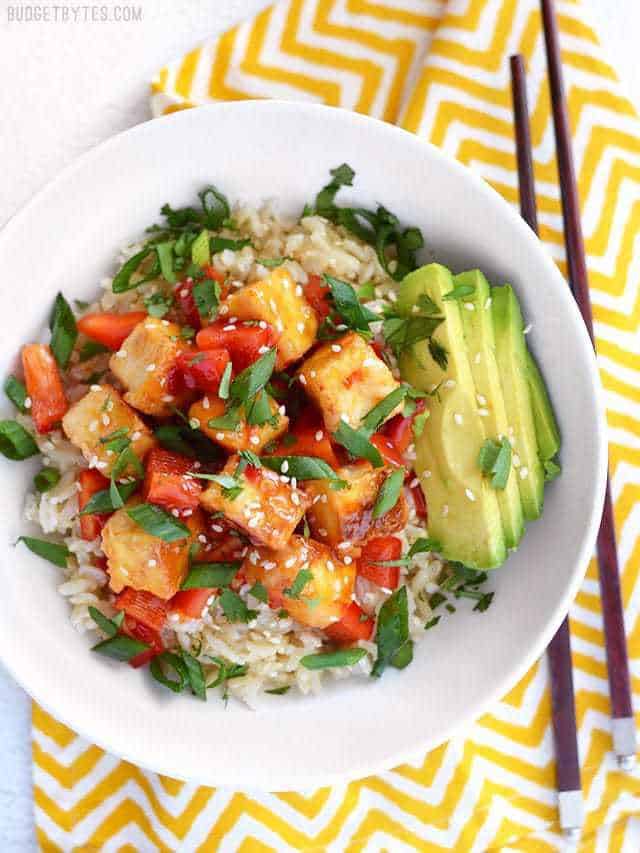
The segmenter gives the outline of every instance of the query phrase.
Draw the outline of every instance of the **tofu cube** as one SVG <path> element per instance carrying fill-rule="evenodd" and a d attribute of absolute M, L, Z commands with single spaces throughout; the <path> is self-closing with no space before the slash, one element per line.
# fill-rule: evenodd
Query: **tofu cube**
<path fill-rule="evenodd" d="M 358 544 L 375 537 L 389 535 L 404 528 L 408 518 L 408 508 L 406 499 L 402 490 L 395 506 L 381 517 L 374 519 L 372 513 L 380 488 L 393 469 L 385 467 L 374 468 L 367 462 L 361 462 L 338 469 L 337 475 L 348 483 L 348 487 L 341 490 L 332 490 L 326 480 L 309 481 L 305 486 L 305 490 L 312 499 L 312 505 L 306 515 L 313 537 L 334 547 L 343 542 Z"/>
<path fill-rule="evenodd" d="M 285 608 L 291 616 L 301 623 L 320 630 L 341 619 L 345 607 L 350 604 L 355 582 L 355 564 L 346 565 L 334 556 L 328 547 L 314 540 L 294 535 L 283 550 L 276 551 L 262 547 L 250 548 L 244 561 L 242 569 L 248 583 L 261 582 L 268 591 L 270 606 L 276 609 Z M 307 582 L 299 591 L 294 586 L 298 573 L 304 570 L 311 573 Z"/>
<path fill-rule="evenodd" d="M 291 363 L 301 358 L 314 343 L 318 325 L 315 313 L 304 297 L 301 287 L 296 285 L 290 274 L 284 268 L 276 268 L 268 278 L 248 285 L 229 295 L 223 304 L 228 307 L 228 316 L 244 320 L 262 320 L 273 326 L 278 334 L 276 369 L 281 370 Z"/>
<path fill-rule="evenodd" d="M 280 414 L 278 404 L 270 398 L 270 409 L 273 416 L 273 423 L 268 422 L 260 426 L 247 424 L 243 407 L 240 411 L 240 420 L 236 429 L 223 429 L 208 426 L 210 420 L 222 417 L 225 411 L 225 402 L 217 397 L 206 397 L 190 406 L 189 419 L 197 419 L 200 423 L 200 429 L 213 441 L 232 452 L 238 452 L 242 450 L 251 450 L 255 452 L 260 452 L 266 444 L 282 435 L 287 429 L 289 422 L 287 416 Z"/>
<path fill-rule="evenodd" d="M 342 418 L 354 428 L 359 426 L 361 419 L 376 405 L 399 386 L 388 367 L 378 356 L 373 348 L 357 333 L 351 332 L 338 340 L 319 347 L 302 365 L 298 371 L 299 380 L 311 398 L 316 402 L 322 413 L 328 430 L 334 433 Z M 392 416 L 402 410 L 400 404 L 388 417 Z"/>
<path fill-rule="evenodd" d="M 126 404 L 117 390 L 109 385 L 94 386 L 80 399 L 69 408 L 62 421 L 63 430 L 72 444 L 79 448 L 91 467 L 96 468 L 108 478 L 118 458 L 119 454 L 108 446 L 107 437 L 120 430 L 126 430 L 126 437 L 130 439 L 130 447 L 139 459 L 143 460 L 149 450 L 157 444 L 150 430 L 131 407 Z M 120 475 L 124 477 L 134 474 L 135 470 L 130 466 Z"/>
<path fill-rule="evenodd" d="M 285 547 L 311 502 L 304 492 L 282 481 L 277 473 L 265 468 L 257 469 L 250 465 L 236 478 L 241 491 L 235 496 L 227 494 L 218 483 L 212 482 L 200 497 L 201 507 L 210 512 L 222 512 L 226 519 L 247 535 L 251 542 L 277 550 Z M 240 456 L 231 456 L 220 473 L 233 477 L 240 461 Z"/>
<path fill-rule="evenodd" d="M 111 357 L 109 365 L 112 372 L 127 390 L 124 397 L 127 403 L 146 414 L 160 417 L 172 415 L 172 406 L 179 407 L 191 397 L 190 392 L 186 391 L 175 394 L 170 390 L 168 381 L 178 356 L 189 349 L 188 344 L 180 338 L 180 326 L 165 320 L 149 317 L 137 325 L 121 346 L 120 350 Z"/>
<path fill-rule="evenodd" d="M 141 502 L 139 498 L 133 498 L 122 508 L 118 510 L 110 517 L 102 531 L 102 547 L 107 559 L 111 590 L 117 593 L 127 586 L 137 590 L 147 591 L 165 600 L 171 598 L 179 589 L 189 570 L 189 547 L 204 530 L 202 514 L 198 509 L 189 517 L 182 519 L 190 531 L 190 536 L 174 542 L 167 542 L 146 532 L 127 514 L 127 509 Z"/>

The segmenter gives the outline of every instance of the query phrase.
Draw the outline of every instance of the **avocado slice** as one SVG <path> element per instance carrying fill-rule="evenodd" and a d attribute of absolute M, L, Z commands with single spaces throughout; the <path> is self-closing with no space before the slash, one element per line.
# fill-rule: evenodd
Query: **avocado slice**
<path fill-rule="evenodd" d="M 543 463 L 553 458 L 559 451 L 561 442 L 560 434 L 546 386 L 539 369 L 531 353 L 527 349 L 526 358 L 527 375 L 530 389 L 539 455 Z"/>
<path fill-rule="evenodd" d="M 536 520 L 542 512 L 544 487 L 544 473 L 539 456 L 531 394 L 527 366 L 527 351 L 523 328 L 523 321 L 518 301 L 511 286 L 491 287 L 492 307 L 496 345 L 496 358 L 502 384 L 508 422 L 507 436 L 513 447 L 513 463 L 517 470 L 517 478 L 525 520 Z"/>
<path fill-rule="evenodd" d="M 495 353 L 495 337 L 490 296 L 490 285 L 481 271 L 473 270 L 454 276 L 454 285 L 467 285 L 474 288 L 473 293 L 466 297 L 461 310 L 465 340 L 476 392 L 477 411 L 482 419 L 486 438 L 497 440 L 499 435 L 507 435 L 509 426 Z M 512 465 L 505 489 L 496 491 L 503 526 L 506 547 L 512 549 L 518 545 L 524 532 L 524 518 L 516 472 Z"/>
<path fill-rule="evenodd" d="M 476 394 L 465 344 L 459 303 L 454 300 L 443 300 L 443 296 L 453 289 L 453 278 L 449 270 L 439 264 L 430 264 L 409 274 L 401 283 L 397 307 L 400 312 L 411 315 L 419 297 L 426 294 L 444 318 L 432 338 L 447 351 L 448 364 L 444 371 L 431 356 L 427 340 L 418 343 L 400 356 L 400 369 L 403 377 L 416 387 L 433 393 L 428 399 L 429 415 L 422 433 L 416 441 L 416 470 L 426 495 L 429 517 L 429 534 L 438 541 L 442 555 L 476 569 L 491 569 L 503 564 L 507 554 L 499 506 L 496 494 L 482 474 L 478 464 L 478 453 L 485 439 L 484 429 L 477 411 Z"/>

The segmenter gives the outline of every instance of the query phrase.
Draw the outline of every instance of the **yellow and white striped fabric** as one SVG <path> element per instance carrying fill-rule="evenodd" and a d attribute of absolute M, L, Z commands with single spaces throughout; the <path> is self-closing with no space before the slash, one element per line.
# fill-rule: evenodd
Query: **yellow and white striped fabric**
<path fill-rule="evenodd" d="M 563 844 L 558 833 L 547 665 L 542 661 L 460 740 L 445 745 L 409 765 L 347 785 L 301 794 L 260 795 L 209 789 L 162 778 L 122 762 L 87 743 L 36 707 L 32 718 L 37 834 L 42 850 L 318 851 L 485 851 L 557 851 Z M 523 52 L 528 64 L 541 237 L 564 271 L 560 206 L 538 0 L 281 0 L 254 18 L 162 69 L 153 83 L 152 102 L 155 115 L 216 100 L 273 97 L 311 100 L 351 108 L 402 125 L 437 144 L 475 170 L 515 205 L 517 192 L 508 67 L 509 54 Z M 557 3 L 583 213 L 600 365 L 608 411 L 612 476 L 634 690 L 640 708 L 640 293 L 640 123 L 631 105 L 620 93 L 613 69 L 603 58 L 583 4 L 567 1 Z M 640 770 L 626 774 L 617 769 L 611 753 L 609 704 L 596 565 L 593 561 L 571 613 L 578 722 L 587 819 L 579 850 L 640 850 Z"/>

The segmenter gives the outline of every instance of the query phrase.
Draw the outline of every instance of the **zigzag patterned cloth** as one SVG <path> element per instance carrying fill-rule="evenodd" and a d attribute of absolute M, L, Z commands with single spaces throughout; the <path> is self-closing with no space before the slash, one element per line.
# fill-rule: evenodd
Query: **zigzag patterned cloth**
<path fill-rule="evenodd" d="M 43 850 L 366 851 L 558 851 L 564 842 L 558 830 L 547 666 L 542 661 L 495 707 L 468 730 L 466 739 L 450 742 L 409 765 L 347 785 L 301 794 L 257 795 L 209 789 L 166 779 L 129 765 L 87 743 L 36 707 L 32 718 L 36 817 L 39 842 Z M 401 125 L 438 145 L 483 176 L 515 206 L 517 189 L 508 67 L 508 55 L 519 50 L 527 59 L 541 237 L 564 272 L 562 224 L 538 0 L 281 0 L 262 13 L 161 70 L 153 84 L 152 105 L 156 115 L 216 100 L 267 97 L 312 100 L 354 109 Z M 640 335 L 640 253 L 634 251 L 640 230 L 640 124 L 631 104 L 621 95 L 614 72 L 604 59 L 583 5 L 568 0 L 557 3 L 580 189 L 600 365 L 608 413 L 612 478 L 634 692 L 640 708 Z M 640 770 L 625 774 L 617 770 L 611 751 L 609 703 L 596 564 L 593 560 L 571 613 L 579 740 L 587 818 L 579 851 L 640 850 Z"/>

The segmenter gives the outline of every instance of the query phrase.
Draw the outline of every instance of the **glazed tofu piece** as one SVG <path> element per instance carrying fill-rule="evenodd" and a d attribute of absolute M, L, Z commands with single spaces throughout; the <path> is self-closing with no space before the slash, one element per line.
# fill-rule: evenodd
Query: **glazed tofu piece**
<path fill-rule="evenodd" d="M 167 542 L 146 532 L 127 514 L 127 509 L 140 503 L 140 499 L 134 498 L 111 516 L 102 531 L 102 548 L 107 558 L 111 589 L 117 593 L 127 586 L 137 590 L 144 590 L 166 600 L 172 597 L 179 589 L 189 570 L 189 547 L 204 530 L 202 514 L 198 509 L 190 517 L 181 519 L 191 531 L 189 536 L 174 542 Z"/>
<path fill-rule="evenodd" d="M 379 358 L 374 349 L 354 331 L 337 340 L 319 347 L 302 365 L 298 371 L 299 380 L 309 395 L 316 403 L 322 412 L 327 429 L 334 433 L 342 418 L 354 428 L 359 426 L 361 419 L 384 398 L 399 386 L 386 364 Z M 402 410 L 399 405 L 388 417 L 392 416 Z"/>
<path fill-rule="evenodd" d="M 344 609 L 351 601 L 355 580 L 355 564 L 347 565 L 336 558 L 326 546 L 314 540 L 295 535 L 282 550 L 276 551 L 261 547 L 249 548 L 242 569 L 248 583 L 261 582 L 268 591 L 270 606 L 276 609 L 285 608 L 297 621 L 314 628 L 322 629 L 341 618 Z M 302 570 L 304 575 L 295 582 Z"/>
<path fill-rule="evenodd" d="M 180 338 L 180 326 L 164 320 L 149 317 L 137 325 L 116 353 L 111 357 L 109 365 L 112 372 L 127 390 L 124 396 L 125 401 L 143 413 L 158 417 L 168 416 L 172 414 L 172 407 L 181 407 L 189 398 L 191 392 L 172 393 L 168 385 L 170 374 L 179 355 L 189 350 L 188 344 Z"/>
<path fill-rule="evenodd" d="M 261 451 L 266 444 L 282 435 L 287 429 L 290 420 L 284 415 L 280 413 L 278 405 L 274 400 L 270 398 L 270 409 L 274 420 L 258 426 L 247 424 L 244 407 L 239 411 L 240 418 L 236 429 L 221 429 L 215 426 L 208 426 L 210 420 L 222 417 L 225 411 L 225 402 L 217 397 L 206 397 L 190 406 L 189 415 L 190 420 L 196 419 L 200 424 L 200 429 L 212 440 L 230 452 L 238 452 L 242 450 L 251 450 L 257 453 Z"/>
<path fill-rule="evenodd" d="M 262 320 L 274 327 L 278 334 L 276 369 L 281 370 L 291 363 L 301 358 L 314 343 L 318 325 L 315 313 L 304 297 L 302 287 L 296 284 L 289 273 L 284 268 L 276 268 L 267 279 L 247 285 L 229 296 L 224 303 L 228 310 L 228 316 L 244 320 Z"/>
<path fill-rule="evenodd" d="M 126 430 L 126 436 L 131 442 L 130 447 L 139 459 L 143 460 L 149 450 L 155 446 L 156 442 L 150 430 L 131 407 L 126 404 L 117 390 L 108 384 L 91 386 L 89 391 L 68 410 L 62 421 L 63 430 L 71 442 L 80 449 L 90 466 L 98 469 L 104 476 L 109 477 L 119 454 L 109 447 L 107 438 L 117 431 Z M 134 469 L 129 466 L 120 476 L 125 477 L 134 473 Z"/>
<path fill-rule="evenodd" d="M 379 518 L 373 520 L 372 513 L 380 488 L 393 469 L 386 467 L 374 468 L 366 461 L 338 469 L 337 476 L 348 482 L 348 488 L 333 491 L 326 480 L 308 481 L 305 485 L 305 490 L 312 499 L 312 505 L 306 514 L 313 537 L 334 547 L 343 542 L 359 544 L 371 538 L 388 535 L 403 529 L 407 522 L 408 510 L 406 499 L 402 491 L 395 506 Z"/>
<path fill-rule="evenodd" d="M 235 478 L 241 491 L 236 494 L 226 492 L 218 483 L 212 482 L 200 497 L 201 506 L 209 512 L 222 512 L 226 519 L 247 535 L 254 544 L 264 545 L 275 550 L 284 548 L 310 504 L 310 500 L 304 492 L 282 481 L 278 474 L 268 469 L 249 466 Z M 240 460 L 240 456 L 231 456 L 220 474 L 234 477 Z"/>

